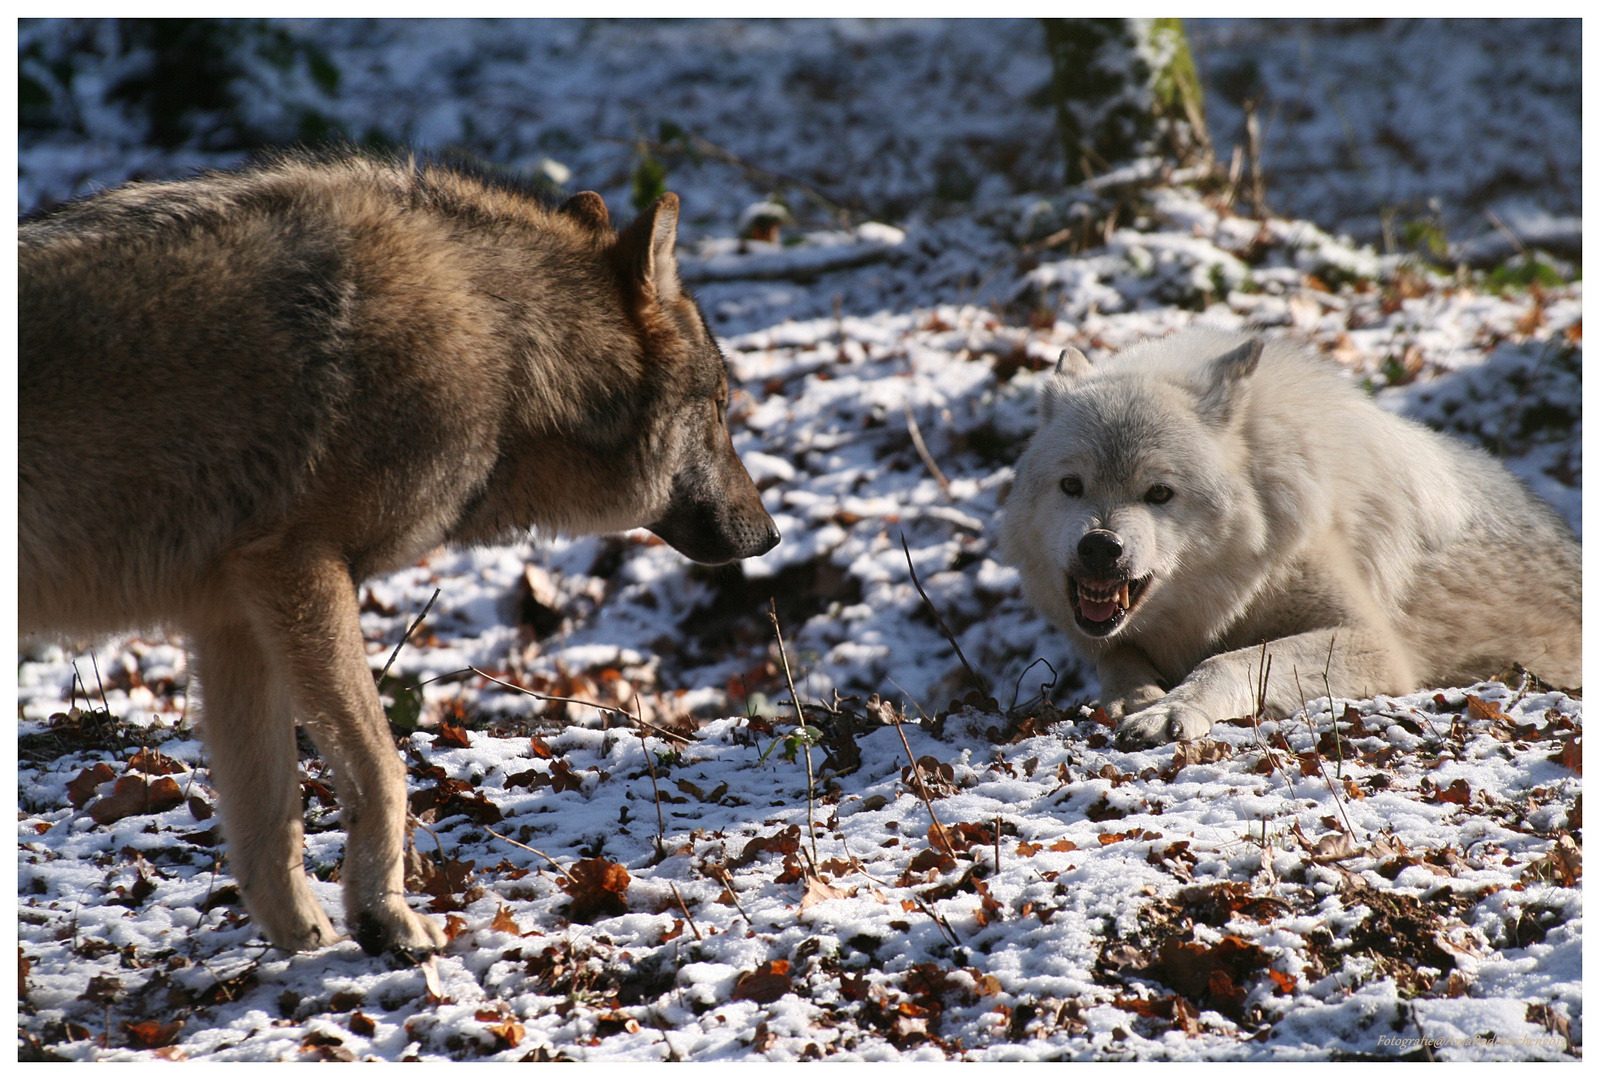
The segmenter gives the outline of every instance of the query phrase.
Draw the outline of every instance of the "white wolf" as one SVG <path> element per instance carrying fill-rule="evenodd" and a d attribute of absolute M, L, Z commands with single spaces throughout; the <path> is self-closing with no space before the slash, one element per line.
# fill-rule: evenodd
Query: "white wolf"
<path fill-rule="evenodd" d="M 1264 707 L 1286 716 L 1302 703 L 1300 685 L 1320 687 L 1326 665 L 1334 692 L 1356 697 L 1470 683 L 1519 662 L 1549 682 L 1569 687 L 1581 684 L 1581 547 L 1566 523 L 1488 455 L 1379 409 L 1333 365 L 1307 356 L 1291 343 L 1199 328 L 1135 345 L 1096 365 L 1068 348 L 1039 393 L 1040 426 L 1018 464 L 1002 527 L 1001 555 L 1020 570 L 1024 595 L 1096 661 L 1104 705 L 1124 746 L 1203 736 L 1215 720 L 1248 714 L 1256 704 L 1263 642 L 1271 660 Z"/>

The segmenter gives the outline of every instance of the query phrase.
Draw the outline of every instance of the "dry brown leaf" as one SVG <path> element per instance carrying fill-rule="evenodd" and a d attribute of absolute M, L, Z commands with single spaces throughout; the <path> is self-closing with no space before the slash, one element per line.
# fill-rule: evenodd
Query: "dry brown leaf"
<path fill-rule="evenodd" d="M 175 1042 L 185 1025 L 184 1019 L 180 1018 L 168 1023 L 162 1023 L 154 1020 L 122 1024 L 123 1030 L 128 1040 L 129 1045 L 137 1049 L 152 1049 L 169 1046 Z"/>
<path fill-rule="evenodd" d="M 790 966 L 788 961 L 779 959 L 765 962 L 754 971 L 741 974 L 735 983 L 733 1000 L 752 1000 L 758 1004 L 770 1004 L 792 991 L 792 979 L 789 974 Z"/>
<path fill-rule="evenodd" d="M 1466 697 L 1467 711 L 1470 718 L 1476 720 L 1500 721 L 1506 723 L 1514 723 L 1513 719 L 1493 704 L 1468 693 Z"/>
<path fill-rule="evenodd" d="M 489 929 L 521 936 L 522 932 L 513 917 L 509 909 L 502 904 L 498 909 L 495 916 L 490 925 Z"/>
<path fill-rule="evenodd" d="M 1549 760 L 1568 768 L 1582 776 L 1582 762 L 1581 735 L 1575 733 L 1565 739 L 1559 752 L 1551 756 Z"/>
<path fill-rule="evenodd" d="M 1365 851 L 1354 843 L 1348 834 L 1341 832 L 1327 833 L 1318 839 L 1309 849 L 1309 856 L 1312 862 L 1320 863 L 1333 862 L 1364 855 Z"/>
<path fill-rule="evenodd" d="M 599 918 L 625 914 L 628 910 L 626 896 L 631 879 L 626 869 L 619 864 L 603 859 L 583 859 L 574 864 L 567 870 L 560 887 L 572 897 L 567 916 L 575 922 L 590 923 Z"/>
<path fill-rule="evenodd" d="M 110 824 L 136 814 L 159 813 L 183 803 L 183 794 L 177 783 L 167 775 L 148 782 L 140 773 L 125 774 L 118 779 L 111 794 L 98 799 L 90 808 L 90 816 L 101 825 Z"/>
<path fill-rule="evenodd" d="M 432 744 L 436 747 L 470 749 L 471 743 L 467 732 L 464 728 L 441 721 L 434 730 L 434 740 Z"/>
<path fill-rule="evenodd" d="M 800 910 L 804 911 L 813 906 L 826 900 L 845 897 L 849 895 L 846 891 L 833 886 L 822 878 L 807 874 L 804 879 L 805 885 L 805 890 L 800 902 Z"/>
<path fill-rule="evenodd" d="M 115 779 L 117 774 L 108 763 L 100 762 L 81 771 L 73 780 L 68 782 L 67 789 L 71 805 L 76 809 L 80 809 L 94 797 L 100 785 Z"/>

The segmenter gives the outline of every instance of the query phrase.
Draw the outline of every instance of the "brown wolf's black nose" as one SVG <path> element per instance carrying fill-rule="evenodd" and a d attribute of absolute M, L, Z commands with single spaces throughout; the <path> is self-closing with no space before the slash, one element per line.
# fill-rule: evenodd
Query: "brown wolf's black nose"
<path fill-rule="evenodd" d="M 1077 549 L 1085 570 L 1092 574 L 1107 578 L 1114 576 L 1117 562 L 1123 550 L 1120 538 L 1109 530 L 1095 529 L 1087 533 L 1080 539 Z"/>

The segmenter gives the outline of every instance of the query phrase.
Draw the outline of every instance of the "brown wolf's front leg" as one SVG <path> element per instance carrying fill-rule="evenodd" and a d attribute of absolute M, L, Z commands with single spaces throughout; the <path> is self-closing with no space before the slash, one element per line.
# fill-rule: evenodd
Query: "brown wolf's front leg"
<path fill-rule="evenodd" d="M 339 938 L 325 913 L 312 895 L 303 871 L 302 809 L 293 724 L 287 687 L 250 626 L 240 622 L 190 633 L 190 641 L 201 693 L 201 729 L 211 765 L 211 776 L 220 798 L 229 864 L 254 923 L 271 943 L 287 950 L 311 950 L 330 944 Z"/>
<path fill-rule="evenodd" d="M 418 956 L 434 952 L 447 941 L 435 922 L 410 910 L 405 900 L 402 853 L 406 810 L 404 772 L 367 663 L 354 584 L 341 557 L 317 545 L 279 541 L 271 550 L 258 550 L 251 558 L 251 574 L 259 588 L 252 595 L 265 630 L 271 633 L 288 679 L 293 706 L 332 766 L 347 836 L 343 870 L 347 927 L 365 951 L 375 955 L 389 949 Z"/>

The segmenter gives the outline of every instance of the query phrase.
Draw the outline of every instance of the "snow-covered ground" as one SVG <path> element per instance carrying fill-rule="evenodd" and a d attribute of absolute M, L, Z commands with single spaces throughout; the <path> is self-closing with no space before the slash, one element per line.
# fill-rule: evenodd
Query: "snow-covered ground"
<path fill-rule="evenodd" d="M 1198 320 L 1296 337 L 1368 382 L 1381 403 L 1491 448 L 1578 528 L 1581 514 L 1581 285 L 1561 258 L 1531 255 L 1478 272 L 1431 269 L 1395 238 L 1474 239 L 1578 214 L 1577 31 L 1571 26 L 1191 24 L 1224 165 L 1240 119 L 1226 97 L 1249 59 L 1265 88 L 1267 206 L 1300 216 L 1257 220 L 1223 177 L 1154 175 L 1061 192 L 1035 23 L 286 23 L 341 72 L 333 99 L 303 80 L 252 105 L 268 124 L 287 101 L 310 100 L 347 132 L 466 152 L 571 189 L 597 188 L 623 217 L 642 139 L 685 201 L 684 266 L 731 362 L 735 440 L 786 540 L 740 570 L 698 570 L 644 533 L 448 553 L 363 589 L 363 620 L 376 670 L 437 588 L 438 600 L 392 672 L 423 687 L 422 727 L 403 736 L 421 852 L 414 902 L 448 920 L 452 944 L 430 969 L 390 968 L 349 944 L 292 958 L 263 947 L 237 904 L 191 719 L 182 643 L 129 638 L 81 654 L 35 645 L 19 658 L 19 914 L 22 1053 L 73 1058 L 769 1059 L 1320 1058 L 1562 1059 L 1581 1054 L 1581 702 L 1520 680 L 1359 702 L 1323 686 L 1296 716 L 1218 726 L 1213 743 L 1122 754 L 1082 704 L 1096 688 L 1062 636 L 1026 607 L 991 544 L 1011 463 L 1030 431 L 1034 380 L 1065 344 L 1103 352 Z M 23 133 L 18 170 L 22 209 L 126 179 L 237 159 L 224 151 L 156 150 L 102 92 L 139 57 L 117 57 L 104 28 L 72 31 L 109 54 L 74 76 L 76 135 Z M 342 839 L 323 764 L 307 748 L 308 864 L 331 911 Z M 744 208 L 776 193 L 795 218 L 778 244 L 733 239 Z M 810 724 L 814 799 L 767 611 L 774 602 Z M 923 587 L 994 695 L 979 696 L 916 592 L 901 537 Z M 120 816 L 117 780 L 167 807 Z M 527 689 L 599 705 L 549 705 L 472 673 L 470 666 Z M 21 44 L 46 57 L 62 32 L 24 25 Z"/>

